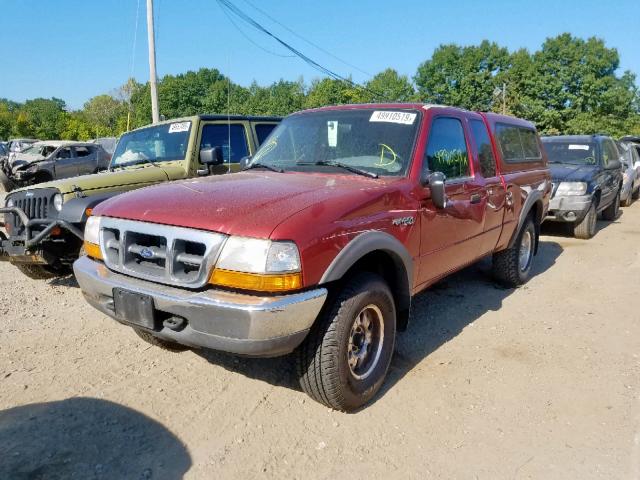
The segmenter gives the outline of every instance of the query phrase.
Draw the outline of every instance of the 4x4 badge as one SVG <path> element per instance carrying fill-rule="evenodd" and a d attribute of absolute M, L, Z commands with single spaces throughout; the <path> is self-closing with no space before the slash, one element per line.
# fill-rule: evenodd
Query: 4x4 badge
<path fill-rule="evenodd" d="M 416 222 L 415 221 L 414 217 L 399 217 L 401 218 L 396 218 L 392 220 L 393 225 L 397 226 L 406 225 L 412 225 Z"/>

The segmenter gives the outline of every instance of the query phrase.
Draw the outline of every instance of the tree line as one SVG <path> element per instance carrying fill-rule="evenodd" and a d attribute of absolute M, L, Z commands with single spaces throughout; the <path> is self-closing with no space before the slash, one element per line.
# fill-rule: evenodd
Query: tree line
<path fill-rule="evenodd" d="M 604 133 L 616 136 L 640 133 L 640 94 L 632 71 L 617 74 L 620 61 L 617 50 L 606 46 L 603 40 L 595 38 L 581 39 L 566 33 L 545 41 L 539 50 L 532 53 L 524 49 L 511 52 L 506 48 L 485 40 L 478 45 L 464 46 L 449 44 L 439 46 L 429 59 L 419 65 L 412 79 L 389 67 L 361 85 L 328 78 L 316 79 L 307 84 L 301 79 L 295 81 L 281 80 L 263 87 L 254 82 L 248 88 L 237 84 L 216 69 L 203 68 L 195 72 L 164 76 L 158 83 L 160 111 L 166 119 L 202 113 L 223 113 L 255 115 L 284 115 L 303 109 L 335 104 L 413 101 L 456 106 L 472 110 L 504 112 L 533 121 L 544 134 L 579 134 Z M 127 130 L 151 123 L 149 85 L 131 80 L 113 92 L 90 98 L 80 110 L 70 111 L 63 100 L 38 98 L 20 103 L 0 98 L 0 138 L 23 137 L 74 139 L 81 140 L 103 136 L 116 136 Z"/>

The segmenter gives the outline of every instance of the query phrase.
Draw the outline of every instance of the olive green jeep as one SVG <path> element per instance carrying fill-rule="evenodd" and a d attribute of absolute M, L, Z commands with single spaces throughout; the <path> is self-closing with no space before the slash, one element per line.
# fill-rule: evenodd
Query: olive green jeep
<path fill-rule="evenodd" d="M 4 222 L 0 222 L 5 231 L 0 231 L 0 260 L 10 262 L 31 278 L 50 278 L 69 273 L 72 262 L 78 258 L 82 245 L 84 225 L 93 207 L 105 200 L 123 192 L 163 182 L 201 176 L 230 173 L 240 170 L 240 162 L 242 158 L 252 155 L 279 122 L 281 118 L 214 115 L 201 115 L 165 121 L 125 133 L 119 140 L 108 169 L 100 173 L 44 183 L 15 190 L 7 194 L 5 207 L 0 209 L 0 214 L 4 214 Z"/>

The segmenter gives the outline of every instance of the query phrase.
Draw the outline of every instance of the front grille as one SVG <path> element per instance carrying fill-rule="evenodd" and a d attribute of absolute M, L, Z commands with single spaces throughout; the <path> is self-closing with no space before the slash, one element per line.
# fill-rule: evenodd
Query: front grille
<path fill-rule="evenodd" d="M 58 189 L 33 189 L 10 194 L 7 198 L 12 200 L 15 207 L 21 208 L 30 220 L 39 219 L 56 218 L 57 212 L 53 206 L 53 197 L 58 193 Z M 11 214 L 7 214 L 5 221 L 13 226 L 16 233 L 22 231 L 24 227 L 20 219 L 15 215 Z"/>
<path fill-rule="evenodd" d="M 222 234 L 192 229 L 104 217 L 101 221 L 100 242 L 105 264 L 112 270 L 135 277 L 151 281 L 190 288 L 199 288 L 205 285 L 227 236 Z"/>

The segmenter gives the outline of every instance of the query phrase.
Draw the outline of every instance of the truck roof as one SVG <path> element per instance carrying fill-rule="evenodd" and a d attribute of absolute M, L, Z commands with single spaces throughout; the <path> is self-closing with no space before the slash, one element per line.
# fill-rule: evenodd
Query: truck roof
<path fill-rule="evenodd" d="M 184 121 L 192 121 L 196 119 L 207 121 L 224 121 L 229 120 L 234 121 L 243 120 L 255 122 L 265 121 L 274 122 L 280 122 L 283 117 L 273 116 L 260 116 L 242 115 L 210 114 L 199 114 L 197 115 L 167 119 L 154 124 L 148 124 L 129 131 L 139 130 L 151 127 L 155 125 L 160 125 Z"/>

